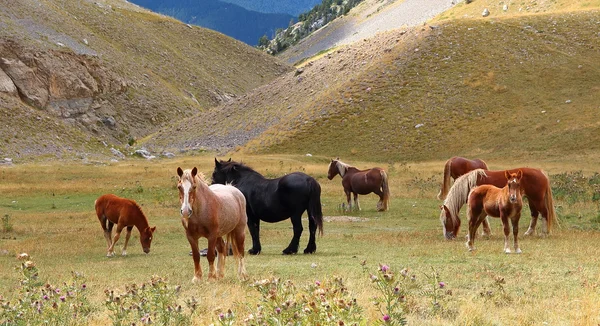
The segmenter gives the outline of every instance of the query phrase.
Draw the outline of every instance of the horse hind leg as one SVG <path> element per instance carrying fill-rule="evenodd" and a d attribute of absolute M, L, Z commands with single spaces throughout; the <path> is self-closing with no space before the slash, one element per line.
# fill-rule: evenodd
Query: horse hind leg
<path fill-rule="evenodd" d="M 530 224 L 527 231 L 524 234 L 525 236 L 534 235 L 536 234 L 536 226 L 539 214 L 539 212 L 536 207 L 535 203 L 530 199 L 528 199 L 530 209 L 531 213 L 531 219 Z M 547 231 L 547 226 L 546 229 Z"/>
<path fill-rule="evenodd" d="M 233 254 L 237 262 L 238 277 L 242 282 L 248 279 L 247 272 L 245 266 L 244 252 L 245 232 L 245 227 L 243 227 L 239 230 L 233 230 L 234 234 L 232 234 L 231 239 L 232 244 Z"/>
<path fill-rule="evenodd" d="M 309 227 L 309 240 L 307 246 L 304 251 L 304 254 L 311 254 L 316 252 L 316 234 L 317 226 L 315 221 L 314 220 L 313 216 L 308 215 Z"/>
<path fill-rule="evenodd" d="M 482 222 L 482 236 L 489 238 L 491 235 L 491 230 L 489 222 L 489 216 L 486 215 Z"/>
<path fill-rule="evenodd" d="M 217 267 L 216 271 L 217 277 L 219 279 L 224 277 L 225 267 L 225 262 L 229 245 L 229 243 L 225 244 L 223 239 L 224 238 L 220 237 L 217 240 L 216 245 L 217 253 Z"/>
<path fill-rule="evenodd" d="M 354 193 L 353 196 L 354 194 L 354 200 L 356 208 L 356 210 L 360 211 L 361 209 L 358 197 L 358 193 Z"/>
<path fill-rule="evenodd" d="M 107 257 L 108 255 L 110 258 L 109 252 L 110 254 L 109 250 L 112 244 L 112 230 L 114 223 L 110 222 L 104 215 L 100 218 L 101 225 L 103 229 L 103 233 L 106 241 L 107 243 Z"/>
<path fill-rule="evenodd" d="M 126 256 L 127 254 L 126 250 L 127 248 L 128 243 L 131 236 L 132 231 L 133 227 L 134 226 L 127 226 L 127 231 L 124 245 L 122 249 L 122 256 Z"/>
<path fill-rule="evenodd" d="M 208 277 L 209 279 L 213 279 L 217 278 L 216 270 L 214 262 L 216 257 L 215 253 L 215 249 L 217 246 L 217 242 L 218 242 L 217 238 L 209 238 L 208 245 L 207 259 L 209 264 L 209 268 Z"/>

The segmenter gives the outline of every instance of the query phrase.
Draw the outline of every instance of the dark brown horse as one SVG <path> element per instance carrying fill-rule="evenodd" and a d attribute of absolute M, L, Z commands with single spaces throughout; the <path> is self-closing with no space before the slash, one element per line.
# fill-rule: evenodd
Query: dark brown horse
<path fill-rule="evenodd" d="M 99 220 L 104 231 L 104 235 L 107 242 L 107 257 L 114 256 L 114 246 L 120 238 L 120 234 L 126 226 L 127 232 L 125 242 L 121 252 L 123 256 L 127 255 L 126 250 L 131 234 L 132 228 L 135 226 L 140 233 L 140 241 L 144 252 L 149 253 L 155 227 L 150 228 L 146 217 L 137 203 L 133 200 L 122 198 L 112 194 L 107 194 L 99 197 L 95 202 L 95 209 Z M 112 229 L 115 223 L 117 227 L 114 238 L 112 238 Z"/>
<path fill-rule="evenodd" d="M 198 243 L 198 238 L 203 237 L 208 239 L 208 246 L 207 257 L 209 264 L 209 271 L 208 278 L 222 278 L 224 273 L 225 260 L 230 243 L 233 250 L 233 254 L 238 263 L 238 277 L 244 281 L 247 277 L 244 261 L 244 252 L 245 230 L 247 225 L 246 206 L 246 201 L 243 194 L 236 188 L 230 185 L 217 184 L 208 186 L 202 174 L 195 167 L 190 170 L 177 169 L 179 197 L 181 205 L 182 224 L 191 247 L 195 270 L 192 282 L 195 282 L 202 278 L 202 271 L 199 263 L 200 257 Z M 215 247 L 218 254 L 217 268 L 214 267 L 215 253 Z M 223 241 L 223 236 L 227 236 L 227 243 Z"/>
<path fill-rule="evenodd" d="M 516 173 L 510 173 L 505 170 L 505 176 L 507 183 L 503 188 L 499 188 L 493 185 L 483 185 L 476 187 L 470 191 L 467 204 L 468 209 L 467 214 L 469 226 L 469 233 L 467 237 L 467 247 L 470 251 L 474 251 L 474 241 L 477 229 L 482 222 L 486 220 L 486 216 L 500 217 L 502 224 L 505 237 L 504 250 L 505 253 L 511 253 L 509 242 L 510 228 L 509 219 L 512 225 L 515 253 L 521 253 L 518 243 L 518 227 L 522 206 L 521 186 L 520 182 L 523 175 L 521 169 Z"/>
<path fill-rule="evenodd" d="M 371 193 L 377 194 L 380 198 L 377 207 L 377 211 L 387 211 L 389 204 L 390 194 L 387 175 L 385 170 L 377 167 L 365 170 L 360 170 L 343 162 L 338 158 L 331 160 L 328 169 L 328 179 L 331 180 L 338 174 L 342 177 L 342 183 L 347 199 L 349 209 L 352 209 L 351 193 L 353 194 L 356 209 L 361 210 L 358 198 L 358 194 L 365 195 Z"/>
<path fill-rule="evenodd" d="M 477 169 L 481 169 L 488 170 L 487 164 L 483 160 L 479 159 L 470 160 L 470 159 L 455 156 L 451 158 L 446 161 L 444 169 L 443 182 L 441 186 L 440 192 L 438 194 L 438 199 L 442 200 L 446 199 L 446 197 L 450 188 L 450 177 L 454 180 L 467 173 L 473 170 Z"/>
<path fill-rule="evenodd" d="M 448 239 L 456 237 L 460 227 L 460 222 L 459 213 L 462 206 L 467 202 L 469 191 L 476 186 L 487 184 L 493 185 L 497 187 L 504 187 L 506 183 L 505 171 L 487 171 L 480 169 L 476 169 L 458 178 L 452 186 L 444 203 L 441 207 L 440 219 L 443 227 L 444 236 Z M 507 170 L 510 173 L 517 173 L 518 169 L 522 171 L 521 188 L 523 193 L 527 198 L 532 218 L 528 229 L 525 235 L 529 235 L 535 233 L 538 216 L 541 213 L 543 220 L 542 233 L 547 235 L 552 229 L 553 225 L 557 223 L 553 200 L 552 191 L 548 177 L 542 170 L 531 168 L 520 168 Z M 484 234 L 489 234 L 490 230 L 488 220 L 482 221 Z"/>

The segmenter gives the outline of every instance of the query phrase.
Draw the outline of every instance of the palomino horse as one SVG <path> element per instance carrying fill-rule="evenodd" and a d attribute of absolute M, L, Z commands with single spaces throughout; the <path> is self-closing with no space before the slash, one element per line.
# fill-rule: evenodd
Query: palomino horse
<path fill-rule="evenodd" d="M 199 263 L 200 259 L 198 240 L 201 236 L 208 239 L 208 246 L 207 257 L 209 264 L 209 271 L 208 278 L 222 278 L 224 274 L 225 261 L 230 242 L 232 247 L 234 256 L 238 264 L 238 277 L 244 281 L 247 277 L 244 261 L 244 252 L 245 230 L 247 224 L 246 203 L 244 196 L 239 190 L 230 185 L 214 185 L 208 186 L 204 180 L 204 176 L 195 168 L 188 170 L 177 169 L 179 196 L 181 206 L 182 224 L 191 247 L 195 270 L 192 282 L 195 282 L 202 278 L 202 271 Z M 217 270 L 214 266 L 215 252 L 215 247 L 218 253 Z M 224 243 L 223 236 L 227 236 L 227 244 Z"/>
<path fill-rule="evenodd" d="M 518 227 L 522 206 L 522 199 L 520 182 L 522 177 L 522 171 L 520 170 L 516 173 L 505 172 L 507 183 L 502 189 L 492 185 L 483 185 L 476 187 L 470 191 L 467 204 L 468 208 L 467 214 L 469 226 L 469 232 L 466 245 L 470 252 L 474 250 L 474 241 L 477 229 L 482 222 L 486 219 L 486 215 L 500 218 L 502 223 L 505 237 L 504 252 L 511 253 L 509 245 L 509 237 L 510 233 L 509 224 L 509 219 L 512 225 L 515 253 L 521 253 L 518 243 Z"/>
<path fill-rule="evenodd" d="M 387 175 L 385 170 L 377 167 L 365 170 L 360 170 L 343 162 L 337 158 L 331 160 L 328 169 L 328 179 L 331 180 L 338 174 L 342 177 L 342 183 L 347 199 L 349 209 L 352 209 L 351 193 L 353 194 L 356 207 L 359 211 L 361 209 L 358 199 L 358 194 L 365 195 L 371 193 L 377 194 L 380 198 L 377 207 L 378 211 L 388 211 L 390 194 Z"/>
<path fill-rule="evenodd" d="M 438 194 L 437 198 L 443 201 L 446 197 L 450 188 L 450 177 L 454 180 L 467 173 L 473 170 L 477 169 L 481 169 L 488 170 L 487 164 L 483 160 L 479 159 L 470 160 L 470 159 L 455 156 L 447 160 L 445 164 L 444 171 L 443 182 L 441 186 L 440 192 Z"/>
<path fill-rule="evenodd" d="M 321 188 L 318 182 L 312 177 L 300 172 L 295 172 L 276 179 L 268 179 L 246 165 L 233 161 L 218 161 L 215 157 L 215 167 L 212 177 L 214 183 L 231 184 L 238 188 L 245 196 L 247 203 L 246 211 L 248 218 L 248 226 L 253 242 L 253 247 L 247 252 L 253 255 L 259 254 L 261 250 L 259 235 L 261 220 L 270 223 L 282 221 L 290 218 L 293 226 L 293 237 L 288 247 L 283 250 L 283 254 L 297 254 L 300 238 L 303 230 L 301 217 L 305 210 L 308 214 L 309 234 L 309 242 L 303 253 L 314 253 L 316 249 L 316 241 L 315 236 L 317 227 L 321 235 L 323 231 L 323 218 L 320 198 Z"/>
<path fill-rule="evenodd" d="M 458 178 L 451 188 L 445 201 L 441 208 L 440 218 L 443 228 L 444 236 L 448 239 L 457 237 L 460 226 L 459 212 L 462 206 L 467 202 L 469 191 L 476 186 L 487 184 L 493 185 L 497 187 L 504 187 L 506 184 L 505 171 L 485 171 L 481 169 L 476 169 Z M 547 176 L 542 170 L 530 168 L 520 168 L 516 169 L 506 170 L 510 173 L 515 173 L 520 169 L 522 172 L 521 189 L 523 194 L 527 197 L 532 219 L 528 229 L 525 235 L 530 235 L 535 233 L 538 215 L 541 213 L 543 220 L 542 232 L 545 234 L 552 230 L 553 224 L 557 223 L 552 193 L 549 180 Z M 483 224 L 484 234 L 489 234 L 490 230 L 488 221 L 484 219 Z"/>
<path fill-rule="evenodd" d="M 135 201 L 119 197 L 112 194 L 106 194 L 99 197 L 95 202 L 95 209 L 99 220 L 104 231 L 104 235 L 107 242 L 107 257 L 114 256 L 114 246 L 120 238 L 120 234 L 125 226 L 127 229 L 126 237 L 122 252 L 123 256 L 127 255 L 126 249 L 131 235 L 132 228 L 135 226 L 138 230 L 140 234 L 140 241 L 144 252 L 149 253 L 155 227 L 150 228 L 146 217 L 139 206 Z M 111 237 L 113 225 L 118 224 L 114 238 Z"/>

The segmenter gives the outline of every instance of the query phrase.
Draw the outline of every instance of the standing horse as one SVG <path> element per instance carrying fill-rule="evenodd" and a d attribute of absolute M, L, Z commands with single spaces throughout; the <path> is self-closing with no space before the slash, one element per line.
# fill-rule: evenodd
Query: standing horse
<path fill-rule="evenodd" d="M 504 187 L 506 184 L 505 171 L 485 171 L 481 169 L 476 169 L 458 178 L 452 186 L 444 203 L 441 208 L 440 219 L 445 237 L 449 239 L 456 237 L 460 227 L 459 213 L 461 208 L 467 201 L 470 190 L 476 186 L 487 184 L 493 185 L 497 187 Z M 523 193 L 527 198 L 532 218 L 528 229 L 525 235 L 530 235 L 535 233 L 538 216 L 541 213 L 543 220 L 542 233 L 546 234 L 550 232 L 553 226 L 557 221 L 554 206 L 552 191 L 548 177 L 542 170 L 530 168 L 520 168 L 516 169 L 506 170 L 510 173 L 515 173 L 520 169 L 522 172 L 521 189 Z M 483 220 L 483 230 L 485 234 L 489 234 L 490 230 L 488 220 Z"/>
<path fill-rule="evenodd" d="M 144 253 L 149 253 L 155 227 L 150 228 L 146 217 L 137 203 L 133 200 L 122 198 L 112 194 L 106 194 L 99 197 L 95 202 L 95 209 L 98 218 L 104 231 L 104 235 L 107 242 L 107 257 L 114 256 L 114 246 L 120 238 L 120 234 L 125 226 L 127 229 L 126 237 L 122 252 L 123 256 L 127 255 L 126 249 L 131 235 L 132 228 L 135 226 L 138 230 L 140 234 L 140 240 Z M 112 229 L 114 224 L 118 224 L 114 238 L 112 238 Z"/>
<path fill-rule="evenodd" d="M 338 174 L 342 177 L 342 183 L 347 199 L 349 209 L 352 209 L 351 193 L 353 194 L 356 207 L 359 211 L 361 209 L 358 199 L 358 194 L 365 195 L 371 193 L 377 194 L 380 198 L 377 207 L 378 211 L 388 211 L 390 194 L 387 175 L 385 170 L 377 167 L 365 170 L 360 170 L 337 159 L 332 159 L 328 167 L 328 179 L 331 180 Z"/>
<path fill-rule="evenodd" d="M 467 173 L 473 170 L 477 169 L 481 169 L 488 170 L 487 164 L 483 160 L 479 159 L 470 160 L 470 159 L 455 156 L 447 160 L 445 164 L 444 171 L 443 182 L 439 193 L 437 197 L 440 200 L 444 200 L 446 197 L 450 188 L 450 177 L 454 180 Z"/>
<path fill-rule="evenodd" d="M 511 253 L 509 245 L 509 218 L 512 225 L 515 253 L 521 253 L 518 243 L 518 227 L 522 206 L 522 200 L 520 183 L 522 176 L 522 171 L 520 170 L 516 173 L 505 172 L 507 183 L 503 188 L 499 188 L 493 185 L 482 185 L 475 188 L 470 191 L 467 204 L 468 208 L 467 214 L 469 226 L 469 232 L 466 244 L 470 252 L 474 250 L 474 241 L 477 229 L 482 222 L 486 219 L 486 215 L 500 218 L 502 223 L 505 237 L 504 252 Z"/>
<path fill-rule="evenodd" d="M 192 170 L 177 169 L 179 197 L 181 205 L 182 224 L 191 247 L 195 270 L 192 282 L 195 282 L 202 278 L 202 271 L 199 263 L 200 257 L 198 245 L 198 238 L 203 237 L 208 239 L 208 246 L 207 257 L 209 264 L 209 271 L 208 278 L 222 278 L 224 274 L 225 259 L 227 255 L 227 249 L 231 243 L 234 256 L 238 263 L 238 277 L 244 281 L 247 277 L 244 261 L 244 252 L 245 230 L 247 224 L 246 209 L 246 202 L 242 193 L 234 187 L 229 185 L 206 185 L 203 174 L 198 174 L 196 166 Z M 218 259 L 216 271 L 214 266 L 215 254 L 215 247 L 218 253 Z M 227 236 L 227 244 L 224 243 L 223 236 Z"/>
<path fill-rule="evenodd" d="M 282 221 L 290 218 L 293 226 L 293 237 L 288 247 L 283 250 L 283 254 L 297 254 L 300 238 L 303 230 L 301 217 L 305 210 L 308 214 L 309 228 L 309 242 L 303 253 L 313 253 L 317 250 L 315 236 L 317 228 L 322 236 L 323 230 L 323 218 L 320 198 L 321 188 L 318 182 L 313 178 L 301 172 L 295 172 L 276 179 L 268 179 L 246 165 L 233 161 L 218 161 L 215 157 L 215 167 L 212 177 L 213 183 L 231 184 L 238 188 L 245 196 L 247 203 L 248 228 L 252 237 L 253 247 L 247 252 L 253 255 L 261 253 L 261 245 L 259 237 L 260 225 L 260 220 L 271 223 Z"/>

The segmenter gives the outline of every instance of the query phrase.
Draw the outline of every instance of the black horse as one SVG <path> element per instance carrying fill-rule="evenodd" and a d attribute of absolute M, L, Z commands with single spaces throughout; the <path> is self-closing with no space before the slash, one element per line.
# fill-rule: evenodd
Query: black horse
<path fill-rule="evenodd" d="M 259 236 L 260 220 L 271 223 L 281 221 L 290 218 L 293 226 L 293 237 L 288 247 L 283 250 L 283 254 L 297 254 L 300 240 L 303 229 L 301 218 L 305 210 L 308 215 L 310 236 L 309 241 L 304 253 L 314 253 L 316 249 L 315 234 L 318 227 L 321 236 L 323 232 L 323 223 L 321 203 L 320 198 L 321 188 L 318 182 L 312 177 L 300 172 L 295 172 L 276 179 L 268 179 L 244 164 L 233 161 L 218 161 L 215 157 L 215 167 L 212 177 L 212 182 L 222 184 L 230 183 L 239 189 L 245 196 L 247 203 L 246 209 L 248 220 L 247 224 L 252 238 L 253 246 L 247 252 L 252 255 L 261 253 L 261 246 Z"/>

